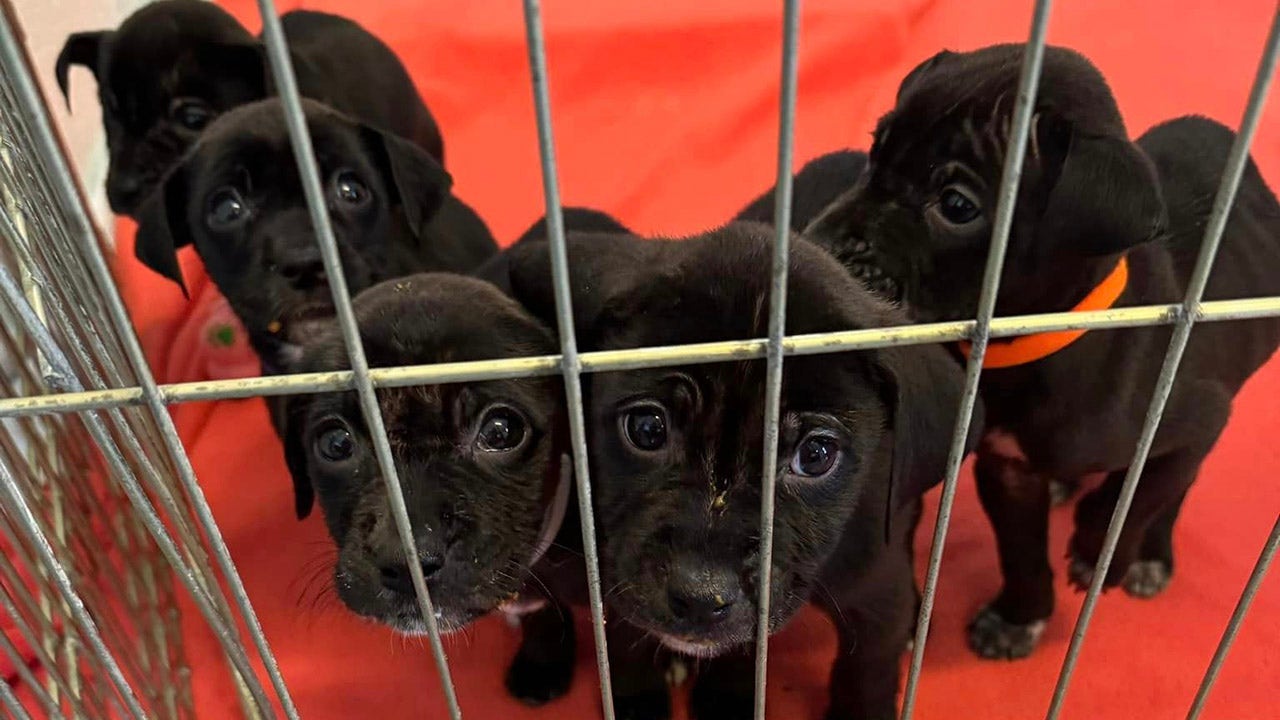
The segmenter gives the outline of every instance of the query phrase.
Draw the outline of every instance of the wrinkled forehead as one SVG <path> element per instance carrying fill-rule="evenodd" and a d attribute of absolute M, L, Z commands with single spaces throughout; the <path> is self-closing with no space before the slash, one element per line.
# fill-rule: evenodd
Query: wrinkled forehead
<path fill-rule="evenodd" d="M 298 171 L 280 103 L 272 102 L 265 105 L 256 104 L 235 109 L 218 118 L 201 136 L 194 156 L 201 176 L 224 179 L 239 175 L 258 180 L 297 186 Z M 317 160 L 323 175 L 341 168 L 368 171 L 370 167 L 355 127 L 343 118 L 307 113 L 307 120 Z"/>

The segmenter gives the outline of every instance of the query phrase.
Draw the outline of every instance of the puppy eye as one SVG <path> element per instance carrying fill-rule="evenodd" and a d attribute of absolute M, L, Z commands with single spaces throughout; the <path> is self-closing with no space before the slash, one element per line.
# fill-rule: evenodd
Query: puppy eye
<path fill-rule="evenodd" d="M 822 477 L 831 471 L 836 464 L 840 456 L 840 448 L 838 442 L 833 438 L 825 435 L 815 434 L 810 434 L 798 445 L 791 462 L 791 471 L 795 474 L 803 477 L 814 478 Z"/>
<path fill-rule="evenodd" d="M 668 435 L 666 413 L 660 406 L 649 404 L 645 404 L 631 407 L 622 418 L 623 432 L 629 443 L 639 450 L 649 452 L 657 451 L 666 445 Z"/>
<path fill-rule="evenodd" d="M 349 430 L 343 426 L 333 426 L 319 435 L 315 442 L 315 448 L 320 457 L 329 462 L 341 462 L 349 459 L 353 456 L 355 449 L 355 442 Z"/>
<path fill-rule="evenodd" d="M 521 446 L 526 434 L 526 423 L 519 413 L 508 407 L 496 407 L 489 410 L 483 418 L 476 440 L 477 445 L 482 451 L 498 452 L 511 450 Z"/>
<path fill-rule="evenodd" d="M 214 113 L 206 104 L 199 100 L 176 100 L 171 109 L 171 118 L 188 130 L 201 131 L 213 119 Z"/>
<path fill-rule="evenodd" d="M 972 197 L 968 192 L 953 185 L 945 188 L 940 195 L 938 205 L 940 213 L 949 222 L 956 225 L 962 225 L 974 221 L 981 213 L 981 209 L 977 200 Z"/>
<path fill-rule="evenodd" d="M 344 203 L 355 206 L 363 205 L 367 202 L 371 194 L 367 186 L 363 184 L 355 173 L 351 171 L 341 171 L 334 177 L 333 190 L 336 198 Z"/>
<path fill-rule="evenodd" d="M 211 193 L 208 204 L 207 224 L 210 228 L 216 230 L 227 230 L 240 224 L 249 217 L 249 210 L 240 193 L 235 188 L 223 188 Z"/>

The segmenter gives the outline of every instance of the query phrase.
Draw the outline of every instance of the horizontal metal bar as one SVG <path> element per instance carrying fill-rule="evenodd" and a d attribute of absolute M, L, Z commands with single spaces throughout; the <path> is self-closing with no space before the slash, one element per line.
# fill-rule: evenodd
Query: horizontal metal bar
<path fill-rule="evenodd" d="M 522 358 L 371 368 L 369 377 L 377 388 L 456 383 L 560 374 L 561 355 L 549 355 Z M 968 320 L 790 336 L 783 340 L 784 355 L 816 355 L 894 346 L 952 342 L 971 338 L 974 321 Z M 222 399 L 232 399 L 352 390 L 353 374 L 350 370 L 237 379 L 166 384 L 159 387 L 166 404 Z M 590 373 L 764 358 L 768 339 L 752 339 L 581 353 L 582 372 Z M 1075 313 L 1048 313 L 992 319 L 990 337 L 1002 338 L 1066 330 L 1102 330 L 1174 324 L 1182 311 L 1182 305 L 1168 304 Z M 56 393 L 0 399 L 0 418 L 139 405 L 145 402 L 140 387 Z M 1203 302 L 1196 314 L 1196 322 L 1236 321 L 1280 316 L 1280 296 Z"/>
<path fill-rule="evenodd" d="M 1197 720 L 1203 711 L 1212 688 L 1258 591 L 1280 547 L 1280 516 L 1278 516 L 1240 597 L 1202 681 L 1186 720 Z"/>

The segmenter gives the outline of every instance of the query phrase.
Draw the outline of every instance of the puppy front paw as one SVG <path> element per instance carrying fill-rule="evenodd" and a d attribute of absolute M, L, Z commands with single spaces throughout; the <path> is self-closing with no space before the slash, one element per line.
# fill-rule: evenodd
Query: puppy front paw
<path fill-rule="evenodd" d="M 569 689 L 573 674 L 573 665 L 572 658 L 565 662 L 558 658 L 553 660 L 537 659 L 521 652 L 516 656 L 508 670 L 506 677 L 506 688 L 512 696 L 527 706 L 536 707 L 543 705 L 564 695 Z"/>
<path fill-rule="evenodd" d="M 615 717 L 619 720 L 669 720 L 671 716 L 671 703 L 669 693 L 665 689 L 645 691 L 633 694 L 615 695 L 614 700 Z"/>
<path fill-rule="evenodd" d="M 1128 567 L 1123 583 L 1123 587 L 1126 593 L 1133 597 L 1144 599 L 1150 599 L 1164 591 L 1172 580 L 1172 567 L 1162 560 L 1154 559 L 1135 562 Z"/>
<path fill-rule="evenodd" d="M 1013 624 L 1002 618 L 994 608 L 986 605 L 968 625 L 968 641 L 970 649 L 976 654 L 985 659 L 1002 659 L 1011 660 L 1025 658 L 1036 648 L 1046 627 L 1046 621 L 1039 620 L 1026 624 Z"/>

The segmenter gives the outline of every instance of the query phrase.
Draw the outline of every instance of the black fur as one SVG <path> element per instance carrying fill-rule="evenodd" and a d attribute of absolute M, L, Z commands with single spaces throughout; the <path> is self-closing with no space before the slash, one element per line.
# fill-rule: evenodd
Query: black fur
<path fill-rule="evenodd" d="M 110 155 L 107 194 L 113 211 L 132 216 L 154 186 L 211 119 L 237 106 L 275 94 L 263 43 L 214 3 L 197 0 L 159 0 L 136 11 L 118 29 L 76 33 L 69 36 L 57 60 L 54 73 L 65 98 L 68 94 L 70 66 L 83 65 L 95 75 Z M 421 99 L 405 68 L 386 45 L 351 20 L 323 13 L 298 10 L 280 17 L 301 94 L 325 103 L 361 121 L 411 140 L 443 164 L 443 143 L 437 124 Z"/>
<path fill-rule="evenodd" d="M 1066 310 L 1075 305 L 1126 256 L 1131 278 L 1117 306 L 1181 302 L 1234 136 L 1228 128 L 1202 117 L 1185 117 L 1162 123 L 1131 143 L 1108 85 L 1086 58 L 1068 49 L 1049 47 L 997 304 L 1000 316 Z M 1031 652 L 1055 603 L 1046 537 L 1051 480 L 1073 483 L 1089 473 L 1107 472 L 1104 485 L 1079 500 L 1069 576 L 1078 587 L 1089 583 L 1170 337 L 1167 326 L 1092 332 L 1046 359 L 1006 369 L 986 369 L 981 387 L 989 425 L 975 465 L 980 497 L 996 533 L 1005 587 L 969 628 L 972 649 L 986 657 L 1020 657 Z M 884 278 L 887 293 L 905 300 L 912 316 L 923 321 L 974 317 L 1024 49 L 1004 44 L 969 53 L 943 53 L 920 66 L 902 85 L 896 107 L 880 121 L 866 172 L 807 226 L 806 236 L 825 246 L 864 278 Z M 1182 500 L 1227 420 L 1234 395 L 1280 344 L 1280 320 L 1268 319 L 1196 326 L 1105 582 L 1146 598 L 1160 591 L 1173 574 L 1172 531 Z M 1274 295 L 1280 290 L 1280 206 L 1250 161 L 1233 207 L 1204 297 L 1209 300 Z M 972 221 L 956 223 L 944 213 L 944 198 L 960 191 L 978 207 Z"/>
<path fill-rule="evenodd" d="M 219 117 L 201 136 L 184 159 L 171 170 L 140 211 L 135 253 L 146 266 L 183 285 L 175 250 L 193 244 L 210 275 L 246 327 L 250 341 L 269 372 L 286 369 L 316 321 L 333 316 L 331 297 L 278 98 L 241 106 Z M 470 271 L 497 251 L 483 220 L 449 192 L 451 177 L 427 152 L 400 137 L 359 123 L 309 99 L 303 105 L 329 203 L 329 211 L 348 286 L 353 294 L 379 281 L 429 270 Z M 217 224 L 217 208 L 226 209 L 227 193 L 233 193 L 242 212 L 233 224 Z"/>
<path fill-rule="evenodd" d="M 765 362 L 754 360 L 586 375 L 588 427 L 604 585 L 612 621 L 609 626 L 617 710 L 622 717 L 668 717 L 670 706 L 652 638 L 674 650 L 705 657 L 693 695 L 693 714 L 701 720 L 748 716 L 751 705 L 750 654 L 756 610 Z M 773 564 L 771 630 L 779 629 L 809 600 L 826 608 L 840 629 L 840 652 L 832 673 L 830 718 L 893 718 L 899 659 L 913 625 L 917 603 L 909 550 L 922 492 L 942 479 L 949 433 L 959 401 L 962 373 L 940 347 L 919 346 L 788 359 L 785 365 Z M 582 350 L 601 350 L 759 337 L 766 334 L 771 230 L 761 224 L 740 223 L 681 241 L 649 240 L 614 233 L 570 235 L 568 246 L 577 333 Z M 787 331 L 794 334 L 880 326 L 902 322 L 900 315 L 857 285 L 832 257 L 799 239 L 792 248 Z M 508 250 L 511 293 L 546 321 L 553 306 L 547 243 L 533 241 Z M 628 417 L 655 409 L 664 417 L 669 440 L 657 450 L 641 450 L 625 438 Z M 802 477 L 792 464 L 812 440 L 840 458 L 819 477 Z"/>
<path fill-rule="evenodd" d="M 559 378 L 538 377 L 378 390 L 379 402 L 431 595 L 443 630 L 453 631 L 515 597 L 529 576 L 529 566 L 560 472 L 555 435 L 563 399 Z M 294 486 L 298 516 L 305 517 L 317 497 L 338 552 L 334 572 L 338 596 L 354 611 L 411 634 L 424 631 L 371 441 L 354 391 L 285 397 L 276 402 L 276 416 Z M 375 285 L 355 297 L 354 310 L 371 367 L 533 356 L 554 353 L 555 341 L 547 328 L 492 286 L 475 279 L 438 273 L 412 275 Z M 335 321 L 321 324 L 305 346 L 298 370 L 325 371 L 349 368 L 347 354 Z M 345 433 L 352 445 L 350 457 L 336 461 L 324 456 L 327 433 Z M 498 421 L 520 437 L 510 448 L 486 445 L 486 425 Z"/>

